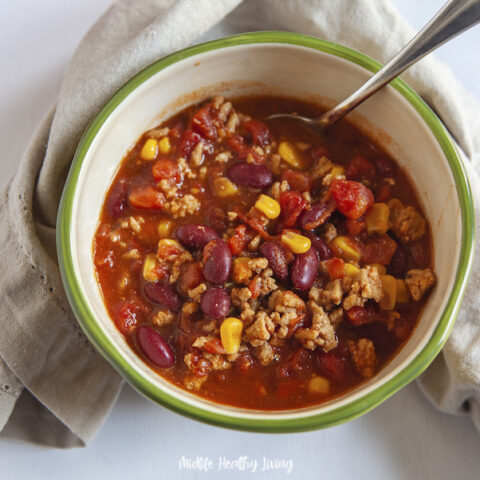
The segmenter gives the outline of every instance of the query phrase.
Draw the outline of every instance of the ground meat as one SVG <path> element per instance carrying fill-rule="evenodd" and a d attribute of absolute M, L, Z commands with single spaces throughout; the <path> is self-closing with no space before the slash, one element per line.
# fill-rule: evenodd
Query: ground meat
<path fill-rule="evenodd" d="M 177 160 L 178 164 L 179 170 L 182 176 L 187 178 L 194 179 L 197 177 L 196 173 L 192 171 L 189 164 L 187 162 L 185 158 L 181 157 Z M 169 184 L 168 180 L 167 181 Z"/>
<path fill-rule="evenodd" d="M 272 346 L 268 343 L 264 343 L 258 347 L 254 348 L 254 353 L 256 357 L 264 367 L 268 365 L 274 360 L 275 356 L 274 350 L 273 350 Z"/>
<path fill-rule="evenodd" d="M 326 308 L 326 310 L 330 310 L 334 305 L 338 305 L 341 303 L 343 296 L 342 280 L 338 279 L 329 282 L 324 288 L 312 287 L 309 292 L 309 298 L 314 301 L 318 304 Z"/>
<path fill-rule="evenodd" d="M 173 199 L 165 204 L 165 210 L 172 215 L 173 218 L 179 218 L 184 217 L 188 215 L 192 215 L 198 211 L 201 204 L 199 200 L 194 196 L 190 194 L 187 194 L 182 197 Z"/>
<path fill-rule="evenodd" d="M 198 303 L 194 301 L 192 302 L 185 302 L 182 308 L 182 312 L 183 312 L 189 315 L 192 315 L 198 311 L 199 307 L 199 303 Z"/>
<path fill-rule="evenodd" d="M 187 375 L 185 378 L 184 382 L 186 389 L 198 391 L 208 378 L 207 376 L 199 377 L 195 375 Z"/>
<path fill-rule="evenodd" d="M 424 219 L 413 206 L 405 206 L 397 199 L 391 199 L 388 204 L 390 208 L 390 212 L 389 221 L 391 230 L 403 241 L 408 242 L 419 239 L 426 233 L 426 223 Z"/>
<path fill-rule="evenodd" d="M 260 235 L 256 235 L 249 243 L 247 246 L 248 251 L 253 252 L 259 251 L 258 250 L 261 239 Z"/>
<path fill-rule="evenodd" d="M 325 240 L 329 243 L 338 235 L 336 227 L 331 223 L 326 223 L 324 226 L 323 231 Z"/>
<path fill-rule="evenodd" d="M 189 162 L 192 167 L 196 167 L 200 166 L 203 162 L 204 154 L 203 156 L 204 146 L 203 142 L 199 142 L 194 148 L 190 156 L 190 162 Z"/>
<path fill-rule="evenodd" d="M 196 287 L 195 288 L 188 291 L 188 296 L 195 302 L 199 303 L 203 294 L 207 289 L 207 287 L 205 283 L 201 283 Z"/>
<path fill-rule="evenodd" d="M 215 162 L 222 163 L 226 163 L 229 161 L 232 156 L 231 152 L 227 151 L 223 152 L 222 152 L 216 155 L 215 160 Z"/>
<path fill-rule="evenodd" d="M 271 334 L 275 331 L 275 326 L 269 315 L 264 311 L 260 311 L 255 315 L 255 320 L 249 328 L 245 332 L 244 339 L 248 342 L 253 346 L 259 346 L 263 344 L 270 339 Z"/>
<path fill-rule="evenodd" d="M 225 130 L 226 128 L 227 133 L 231 135 L 234 134 L 239 125 L 239 117 L 237 113 L 233 111 L 229 116 L 226 125 Z"/>
<path fill-rule="evenodd" d="M 342 307 L 334 309 L 328 315 L 330 322 L 333 326 L 336 329 L 340 323 L 344 320 L 344 311 Z"/>
<path fill-rule="evenodd" d="M 170 271 L 169 283 L 173 283 L 179 279 L 182 268 L 184 264 L 192 262 L 194 260 L 191 254 L 187 251 L 184 251 L 177 256 L 173 261 Z"/>
<path fill-rule="evenodd" d="M 248 264 L 251 270 L 256 273 L 258 274 L 268 267 L 268 261 L 267 259 L 263 257 L 258 257 L 260 258 L 255 258 L 249 261 Z"/>
<path fill-rule="evenodd" d="M 277 290 L 269 297 L 269 308 L 273 311 L 271 315 L 271 319 L 277 327 L 275 334 L 275 338 L 286 338 L 289 334 L 304 318 L 306 309 L 305 302 L 293 292 L 288 290 L 284 291 Z"/>
<path fill-rule="evenodd" d="M 290 188 L 288 183 L 285 179 L 281 182 L 275 182 L 271 187 L 270 192 L 270 196 L 274 198 L 275 200 L 279 201 L 280 195 L 280 194 L 285 192 L 289 190 Z"/>
<path fill-rule="evenodd" d="M 354 306 L 363 306 L 368 299 L 372 299 L 378 303 L 382 296 L 382 284 L 377 268 L 370 266 L 361 269 L 360 281 L 352 281 L 349 287 L 349 280 L 346 276 L 342 283 L 344 290 L 348 290 L 348 294 L 343 302 L 343 309 L 348 310 Z"/>
<path fill-rule="evenodd" d="M 232 110 L 232 106 L 231 102 L 225 102 L 219 107 L 217 115 L 218 120 L 224 123 L 225 123 L 228 117 Z"/>
<path fill-rule="evenodd" d="M 362 338 L 356 341 L 348 341 L 348 347 L 356 369 L 364 378 L 369 378 L 374 375 L 377 363 L 377 359 L 373 342 L 370 339 Z"/>
<path fill-rule="evenodd" d="M 405 282 L 412 298 L 416 301 L 420 300 L 424 295 L 435 283 L 435 277 L 431 269 L 428 268 L 423 270 L 419 269 L 412 269 L 407 272 L 407 276 Z"/>
<path fill-rule="evenodd" d="M 163 127 L 165 128 L 154 129 L 149 131 L 148 133 L 149 137 L 157 139 L 160 139 L 168 135 L 170 129 L 167 127 Z"/>
<path fill-rule="evenodd" d="M 273 272 L 271 268 L 266 268 L 261 274 L 256 276 L 252 281 L 250 287 L 253 290 L 258 292 L 258 297 L 263 297 L 268 295 L 272 292 L 278 289 L 278 285 L 273 277 Z"/>
<path fill-rule="evenodd" d="M 240 318 L 244 323 L 244 325 L 248 325 L 253 322 L 256 312 L 257 305 L 255 300 L 251 300 L 252 294 L 249 288 L 243 287 L 245 288 L 233 288 L 230 293 L 230 296 L 232 304 L 238 307 L 240 311 Z"/>
<path fill-rule="evenodd" d="M 160 309 L 152 318 L 152 322 L 154 326 L 161 327 L 171 323 L 174 321 L 176 317 L 174 313 L 169 310 L 164 311 Z"/>
<path fill-rule="evenodd" d="M 337 346 L 338 342 L 336 337 L 334 328 L 323 308 L 311 300 L 308 304 L 310 310 L 312 314 L 312 323 L 311 327 L 298 329 L 295 333 L 295 338 L 306 348 L 313 351 L 318 345 L 324 352 L 328 352 Z"/>
<path fill-rule="evenodd" d="M 327 158 L 327 157 L 323 156 L 316 160 L 312 169 L 310 173 L 310 177 L 314 180 L 323 179 L 328 172 L 330 172 L 333 166 L 332 162 Z"/>

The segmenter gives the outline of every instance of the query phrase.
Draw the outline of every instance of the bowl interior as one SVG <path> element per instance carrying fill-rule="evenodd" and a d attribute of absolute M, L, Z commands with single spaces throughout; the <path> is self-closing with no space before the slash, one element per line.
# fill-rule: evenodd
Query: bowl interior
<path fill-rule="evenodd" d="M 462 239 L 462 215 L 454 177 L 439 143 L 416 109 L 396 90 L 389 86 L 364 103 L 350 118 L 360 128 L 368 131 L 397 161 L 409 174 L 416 186 L 432 230 L 434 249 L 434 263 L 438 281 L 414 334 L 396 357 L 375 377 L 352 392 L 316 407 L 283 412 L 263 412 L 218 405 L 177 388 L 157 375 L 133 353 L 107 314 L 97 282 L 92 257 L 92 239 L 97 228 L 100 211 L 107 190 L 125 153 L 134 145 L 142 133 L 186 106 L 214 94 L 222 94 L 228 97 L 251 94 L 277 94 L 317 101 L 327 105 L 343 99 L 372 75 L 366 69 L 339 56 L 298 45 L 275 43 L 256 43 L 206 51 L 180 60 L 163 69 L 149 67 L 142 78 L 130 82 L 128 95 L 119 103 L 125 93 L 114 98 L 84 140 L 78 155 L 83 156 L 75 187 L 69 194 L 71 221 L 68 228 L 70 242 L 69 251 L 77 286 L 71 295 L 81 298 L 93 318 L 79 320 L 89 336 L 105 354 L 109 349 L 100 343 L 110 343 L 110 351 L 115 350 L 117 358 L 122 358 L 123 367 L 107 353 L 112 363 L 129 377 L 139 379 L 151 397 L 158 400 L 156 392 L 160 391 L 168 397 L 171 406 L 180 401 L 188 409 L 220 413 L 231 417 L 255 419 L 283 419 L 300 418 L 326 412 L 359 400 L 399 375 L 427 345 L 449 300 L 459 262 Z M 92 322 L 104 341 L 92 334 Z M 391 392 L 384 391 L 375 402 L 381 401 Z M 413 379 L 420 370 L 409 372 L 409 379 Z"/>

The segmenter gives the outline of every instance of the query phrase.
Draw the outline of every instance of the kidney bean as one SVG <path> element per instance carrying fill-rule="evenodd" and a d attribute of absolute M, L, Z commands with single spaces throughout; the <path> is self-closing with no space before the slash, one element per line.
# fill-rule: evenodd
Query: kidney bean
<path fill-rule="evenodd" d="M 270 268 L 272 269 L 275 276 L 281 280 L 285 280 L 288 276 L 288 268 L 286 256 L 285 251 L 282 246 L 277 243 L 273 242 L 265 242 L 261 245 L 260 250 L 263 256 L 268 260 Z"/>
<path fill-rule="evenodd" d="M 200 305 L 202 310 L 204 314 L 212 318 L 216 319 L 220 319 L 225 317 L 228 313 L 231 305 L 230 298 L 226 290 L 222 288 L 211 288 L 203 293 Z"/>
<path fill-rule="evenodd" d="M 193 289 L 203 282 L 204 279 L 201 265 L 197 262 L 193 263 L 189 263 L 183 266 L 180 273 L 177 284 L 177 291 L 184 296 L 188 296 L 188 291 Z"/>
<path fill-rule="evenodd" d="M 178 227 L 175 234 L 178 239 L 185 247 L 190 248 L 202 249 L 208 242 L 216 238 L 219 238 L 219 234 L 213 229 L 204 225 L 194 224 L 185 224 Z"/>
<path fill-rule="evenodd" d="M 137 330 L 136 336 L 139 347 L 143 353 L 151 362 L 160 367 L 165 368 L 171 367 L 175 362 L 175 357 L 172 349 L 166 340 L 154 329 L 145 325 L 141 325 Z"/>
<path fill-rule="evenodd" d="M 309 289 L 313 284 L 317 275 L 319 264 L 318 254 L 314 248 L 310 248 L 306 253 L 297 256 L 292 266 L 291 273 L 291 280 L 295 288 L 302 290 Z"/>
<path fill-rule="evenodd" d="M 309 232 L 305 235 L 312 241 L 312 246 L 317 252 L 321 261 L 327 260 L 332 257 L 330 250 L 325 241 L 321 238 L 312 233 Z"/>
<path fill-rule="evenodd" d="M 301 228 L 305 230 L 312 230 L 323 224 L 331 215 L 334 209 L 334 205 L 331 203 L 319 203 L 311 206 L 311 208 L 302 212 L 299 217 L 298 222 Z"/>
<path fill-rule="evenodd" d="M 227 175 L 230 180 L 239 185 L 248 187 L 261 189 L 270 186 L 273 182 L 273 175 L 267 167 L 263 165 L 258 165 L 241 162 L 230 167 L 227 171 Z"/>
<path fill-rule="evenodd" d="M 229 278 L 232 265 L 232 253 L 226 242 L 222 239 L 214 239 L 205 245 L 203 252 L 204 263 L 203 268 L 203 274 L 206 280 L 214 284 L 222 284 Z"/>
<path fill-rule="evenodd" d="M 128 206 L 128 189 L 127 185 L 125 181 L 120 181 L 114 186 L 110 195 L 107 202 L 107 207 L 109 212 L 113 218 L 117 218 L 123 215 L 125 211 Z"/>
<path fill-rule="evenodd" d="M 178 294 L 168 285 L 163 284 L 159 282 L 154 283 L 146 283 L 144 290 L 145 294 L 149 299 L 155 303 L 160 304 L 164 306 L 170 310 L 177 312 L 181 309 L 182 303 L 180 298 Z"/>

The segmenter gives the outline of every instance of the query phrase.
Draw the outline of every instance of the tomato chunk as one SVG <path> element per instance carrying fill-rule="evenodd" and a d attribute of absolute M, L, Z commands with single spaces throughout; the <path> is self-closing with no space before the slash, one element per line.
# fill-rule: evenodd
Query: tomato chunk
<path fill-rule="evenodd" d="M 396 250 L 397 246 L 396 242 L 388 235 L 383 235 L 376 238 L 370 238 L 365 242 L 362 260 L 366 263 L 378 263 L 384 265 L 388 265 L 391 261 L 392 257 Z"/>
<path fill-rule="evenodd" d="M 347 218 L 345 222 L 345 226 L 349 235 L 354 237 L 359 235 L 365 230 L 366 226 L 365 220 L 363 216 L 357 219 L 351 219 Z"/>
<path fill-rule="evenodd" d="M 307 203 L 300 193 L 296 191 L 292 190 L 281 193 L 280 198 L 280 204 L 282 213 L 283 227 L 291 227 L 295 225 L 299 216 L 306 207 Z"/>
<path fill-rule="evenodd" d="M 236 255 L 240 253 L 240 252 L 244 250 L 250 238 L 247 233 L 247 226 L 243 224 L 237 226 L 235 230 L 237 232 L 229 239 L 228 243 L 229 247 L 232 252 L 232 254 Z"/>
<path fill-rule="evenodd" d="M 191 129 L 186 129 L 183 133 L 180 138 L 178 150 L 180 156 L 184 157 L 188 157 L 194 148 L 202 139 L 202 137 Z"/>
<path fill-rule="evenodd" d="M 344 262 L 341 258 L 333 257 L 335 258 L 328 259 L 326 262 L 326 267 L 328 272 L 331 279 L 331 280 L 340 279 L 344 277 Z"/>
<path fill-rule="evenodd" d="M 198 110 L 195 114 L 192 119 L 192 130 L 197 133 L 201 136 L 210 140 L 213 140 L 217 138 L 217 131 L 215 126 L 211 117 L 211 111 L 210 107 L 205 107 Z"/>
<path fill-rule="evenodd" d="M 287 181 L 291 189 L 299 191 L 299 192 L 310 191 L 312 184 L 311 178 L 307 175 L 301 172 L 289 169 L 288 169 L 283 172 L 281 177 L 282 181 Z"/>
<path fill-rule="evenodd" d="M 361 217 L 374 202 L 374 196 L 371 190 L 359 182 L 348 180 L 336 179 L 331 182 L 330 190 L 339 211 L 348 218 L 353 219 L 357 219 Z"/>
<path fill-rule="evenodd" d="M 158 210 L 163 209 L 165 202 L 165 198 L 164 194 L 151 185 L 147 186 L 137 187 L 133 189 L 129 196 L 129 201 L 132 206 L 139 209 Z"/>
<path fill-rule="evenodd" d="M 258 120 L 253 119 L 244 123 L 244 127 L 252 136 L 253 142 L 255 145 L 262 146 L 270 143 L 270 130 L 266 124 Z"/>
<path fill-rule="evenodd" d="M 170 183 L 179 183 L 182 179 L 180 171 L 176 162 L 168 158 L 162 158 L 155 163 L 152 168 L 153 178 L 154 176 L 155 181 L 158 181 L 166 179 L 170 181 Z"/>

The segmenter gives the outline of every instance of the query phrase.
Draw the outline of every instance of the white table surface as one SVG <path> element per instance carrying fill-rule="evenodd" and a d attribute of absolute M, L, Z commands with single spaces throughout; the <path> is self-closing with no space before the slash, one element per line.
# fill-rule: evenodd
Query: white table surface
<path fill-rule="evenodd" d="M 340 426 L 310 433 L 283 435 L 254 434 L 230 431 L 201 424 L 172 413 L 146 400 L 129 387 L 125 387 L 111 415 L 89 448 L 64 451 L 0 440 L 0 479 L 61 479 L 100 478 L 109 479 L 132 478 L 152 479 L 203 478 L 239 478 L 364 479 L 480 479 L 480 438 L 467 417 L 452 417 L 435 410 L 419 391 L 415 384 L 411 384 L 365 416 Z M 4 182 L 15 170 L 35 126 L 49 106 L 55 101 L 68 60 L 83 34 L 112 1 L 108 0 L 0 0 L 0 63 L 2 70 L 0 77 L 0 144 L 2 151 L 0 166 L 0 183 Z M 480 99 L 480 69 L 478 58 L 480 31 L 478 27 L 441 48 L 434 54 L 449 64 L 468 88 Z M 443 0 L 394 0 L 395 4 L 414 27 L 419 28 L 441 6 Z M 242 456 L 260 462 L 255 474 L 234 470 L 218 470 L 219 457 L 235 460 Z M 181 456 L 192 459 L 198 456 L 211 459 L 216 467 L 208 472 L 179 470 Z M 293 468 L 289 475 L 284 469 L 262 471 L 263 458 L 292 460 Z"/>

